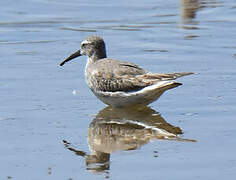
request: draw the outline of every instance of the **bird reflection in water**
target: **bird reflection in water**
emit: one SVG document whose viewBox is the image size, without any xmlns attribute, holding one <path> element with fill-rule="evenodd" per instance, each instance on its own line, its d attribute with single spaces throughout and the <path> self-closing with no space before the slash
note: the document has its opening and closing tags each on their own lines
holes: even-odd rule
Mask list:
<svg viewBox="0 0 236 180">
<path fill-rule="evenodd" d="M 197 12 L 203 9 L 204 8 L 214 8 L 220 6 L 222 6 L 222 2 L 214 0 L 180 0 L 180 4 L 181 14 L 182 24 L 189 25 L 197 25 L 199 22 L 196 20 Z M 183 26 L 183 28 L 188 29 L 198 29 L 198 27 L 194 26 Z"/>
<path fill-rule="evenodd" d="M 105 172 L 109 170 L 110 166 L 110 153 L 117 151 L 123 151 L 134 150 L 141 147 L 142 145 L 146 144 L 151 140 L 173 140 L 189 142 L 195 142 L 195 140 L 185 139 L 179 137 L 178 135 L 182 134 L 182 130 L 178 127 L 173 126 L 165 121 L 158 112 L 148 107 L 136 107 L 123 109 L 119 109 L 113 108 L 108 106 L 102 110 L 98 113 L 90 124 L 88 130 L 88 135 L 87 139 L 90 151 L 90 155 L 80 150 L 73 148 L 71 144 L 63 139 L 64 144 L 67 149 L 74 152 L 78 155 L 84 157 L 85 159 L 87 170 L 94 172 Z"/>
<path fill-rule="evenodd" d="M 194 20 L 196 16 L 196 12 L 198 11 L 200 7 L 200 3 L 199 0 L 180 0 L 181 13 L 182 23 L 185 24 L 197 24 L 196 20 L 195 22 Z"/>
</svg>

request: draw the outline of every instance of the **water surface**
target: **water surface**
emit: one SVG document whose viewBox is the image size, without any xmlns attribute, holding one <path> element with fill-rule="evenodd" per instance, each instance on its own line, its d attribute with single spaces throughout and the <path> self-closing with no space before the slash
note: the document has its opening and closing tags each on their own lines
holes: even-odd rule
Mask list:
<svg viewBox="0 0 236 180">
<path fill-rule="evenodd" d="M 0 66 L 0 138 L 1 142 L 0 155 L 0 179 L 102 179 L 106 178 L 115 179 L 223 179 L 233 179 L 236 174 L 235 140 L 236 86 L 235 79 L 236 47 L 235 43 L 236 35 L 236 5 L 234 0 L 203 0 L 155 1 L 151 0 L 143 2 L 131 1 L 123 1 L 39 0 L 25 0 L 17 1 L 8 0 L 0 2 L 0 51 L 1 55 Z M 79 48 L 80 41 L 90 34 L 97 34 L 103 37 L 106 42 L 109 57 L 129 61 L 137 64 L 151 72 L 173 72 L 190 71 L 196 74 L 177 80 L 184 85 L 165 93 L 160 99 L 144 109 L 122 111 L 106 108 L 89 90 L 84 81 L 84 69 L 86 62 L 86 57 L 80 57 L 62 68 L 57 65 L 62 59 Z"/>
</svg>

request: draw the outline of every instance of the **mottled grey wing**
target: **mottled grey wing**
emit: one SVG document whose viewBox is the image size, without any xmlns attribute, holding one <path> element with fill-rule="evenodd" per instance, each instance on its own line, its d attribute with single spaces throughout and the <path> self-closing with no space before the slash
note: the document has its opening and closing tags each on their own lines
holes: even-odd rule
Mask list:
<svg viewBox="0 0 236 180">
<path fill-rule="evenodd" d="M 98 72 L 93 75 L 96 80 L 97 78 L 96 85 L 97 89 L 104 91 L 114 92 L 117 91 L 124 91 L 126 92 L 138 90 L 143 88 L 147 86 L 149 84 L 143 82 L 139 79 L 135 78 L 135 76 L 140 75 L 142 75 L 146 73 L 143 69 L 132 63 L 124 62 L 119 61 L 111 59 L 105 59 L 101 61 L 100 61 L 98 66 L 96 67 L 99 69 Z"/>
<path fill-rule="evenodd" d="M 100 60 L 96 62 L 96 68 L 97 68 L 102 72 L 112 73 L 115 76 L 126 75 L 130 75 L 130 76 L 146 74 L 146 71 L 141 68 L 137 65 L 133 63 L 119 61 L 117 60 L 106 58 L 101 60 Z"/>
<path fill-rule="evenodd" d="M 126 62 L 121 62 L 119 65 L 119 69 L 116 71 L 120 74 L 118 75 L 141 75 L 146 74 L 146 71 L 141 68 L 135 64 Z"/>
</svg>

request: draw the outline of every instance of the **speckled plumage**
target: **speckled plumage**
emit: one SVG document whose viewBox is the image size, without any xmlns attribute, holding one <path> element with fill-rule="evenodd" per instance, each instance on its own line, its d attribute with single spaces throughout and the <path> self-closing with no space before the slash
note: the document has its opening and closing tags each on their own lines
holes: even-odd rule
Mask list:
<svg viewBox="0 0 236 180">
<path fill-rule="evenodd" d="M 119 91 L 130 92 L 139 90 L 143 88 L 154 84 L 155 82 L 163 80 L 172 80 L 185 75 L 187 75 L 190 73 L 184 73 L 162 74 L 151 74 L 140 68 L 136 65 L 131 63 L 126 62 L 122 62 L 114 59 L 105 58 L 97 61 L 91 61 L 89 60 L 85 70 L 86 81 L 90 89 L 98 91 L 113 92 Z"/>
<path fill-rule="evenodd" d="M 119 97 L 116 92 L 124 94 L 119 96 L 123 96 L 120 100 L 121 106 L 128 105 L 132 100 L 132 105 L 136 103 L 145 105 L 150 103 L 157 99 L 165 90 L 179 86 L 181 83 L 170 81 L 182 76 L 188 75 L 193 73 L 188 72 L 165 74 L 149 73 L 144 70 L 135 64 L 127 62 L 123 62 L 118 60 L 107 58 L 105 44 L 102 38 L 98 36 L 90 36 L 83 40 L 79 50 L 64 60 L 60 65 L 62 65 L 66 62 L 78 56 L 82 55 L 86 55 L 88 59 L 85 70 L 86 81 L 89 87 L 100 100 L 107 104 L 115 106 L 119 106 Z M 143 91 L 143 98 L 139 91 L 151 86 L 155 86 L 154 91 L 161 91 L 153 94 L 153 98 L 146 94 L 145 93 L 149 91 Z M 136 96 L 136 100 L 131 98 L 132 96 Z M 144 101 L 146 96 L 148 96 L 148 100 Z M 117 98 L 114 101 L 114 96 Z M 156 85 L 159 83 L 160 87 Z M 133 95 L 129 94 L 133 92 Z"/>
</svg>

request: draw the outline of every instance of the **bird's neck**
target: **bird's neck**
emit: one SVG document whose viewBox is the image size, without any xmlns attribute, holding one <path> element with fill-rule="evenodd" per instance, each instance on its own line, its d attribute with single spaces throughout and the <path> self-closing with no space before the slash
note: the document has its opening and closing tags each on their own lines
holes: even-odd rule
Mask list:
<svg viewBox="0 0 236 180">
<path fill-rule="evenodd" d="M 94 62 L 99 60 L 100 59 L 106 58 L 107 57 L 105 49 L 104 51 L 98 50 L 100 51 L 96 51 L 89 57 L 89 61 L 90 60 Z"/>
</svg>

